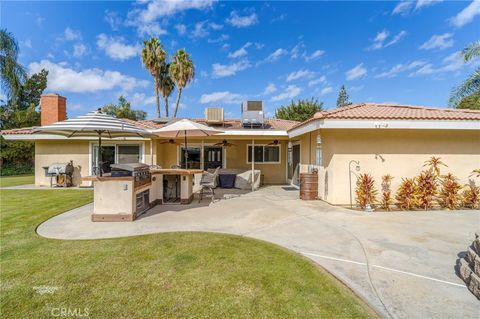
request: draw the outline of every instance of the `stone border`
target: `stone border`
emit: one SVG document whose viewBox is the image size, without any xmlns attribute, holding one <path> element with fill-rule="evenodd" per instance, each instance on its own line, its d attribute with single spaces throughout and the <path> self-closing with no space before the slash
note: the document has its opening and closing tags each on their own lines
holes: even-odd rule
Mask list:
<svg viewBox="0 0 480 319">
<path fill-rule="evenodd" d="M 466 283 L 468 289 L 480 300 L 480 231 L 475 232 L 475 238 L 471 246 L 467 250 L 465 257 L 459 259 L 457 263 L 458 268 L 461 279 Z"/>
</svg>

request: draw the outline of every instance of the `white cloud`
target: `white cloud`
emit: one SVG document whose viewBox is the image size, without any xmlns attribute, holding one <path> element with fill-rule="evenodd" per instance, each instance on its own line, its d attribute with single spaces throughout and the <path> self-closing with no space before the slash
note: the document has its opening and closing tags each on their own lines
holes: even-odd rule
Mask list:
<svg viewBox="0 0 480 319">
<path fill-rule="evenodd" d="M 409 74 L 410 77 L 427 75 L 443 73 L 454 72 L 459 70 L 463 67 L 469 63 L 464 63 L 463 57 L 460 50 L 449 55 L 443 59 L 441 65 L 435 68 L 432 63 L 426 64 L 416 71 Z"/>
<path fill-rule="evenodd" d="M 299 79 L 306 78 L 310 78 L 314 76 L 314 72 L 313 72 L 309 70 L 303 69 L 291 73 L 287 76 L 286 81 L 288 82 L 293 81 Z"/>
<path fill-rule="evenodd" d="M 398 64 L 394 66 L 389 70 L 379 74 L 375 75 L 375 78 L 392 78 L 403 72 L 408 71 L 424 66 L 426 63 L 422 61 L 418 60 L 405 64 Z"/>
<path fill-rule="evenodd" d="M 396 35 L 389 41 L 387 43 L 387 40 L 390 34 L 388 30 L 383 29 L 380 33 L 379 31 L 373 40 L 372 41 L 372 45 L 367 49 L 371 50 L 375 50 L 388 47 L 398 42 L 404 37 L 407 35 L 407 32 L 403 30 L 401 31 Z"/>
<path fill-rule="evenodd" d="M 269 83 L 266 87 L 263 93 L 263 95 L 269 95 L 277 91 L 277 90 L 276 86 L 272 83 Z"/>
<path fill-rule="evenodd" d="M 258 63 L 260 64 L 265 63 L 271 63 L 276 61 L 281 57 L 288 54 L 288 51 L 282 48 L 279 48 L 273 52 L 266 58 L 262 61 Z"/>
<path fill-rule="evenodd" d="M 187 32 L 187 29 L 185 25 L 183 24 L 179 24 L 175 25 L 175 27 L 176 31 L 177 29 L 178 34 L 183 35 Z"/>
<path fill-rule="evenodd" d="M 453 46 L 454 41 L 453 38 L 453 34 L 451 33 L 446 33 L 438 35 L 433 35 L 429 40 L 422 44 L 419 48 L 423 50 L 440 49 L 445 49 Z"/>
<path fill-rule="evenodd" d="M 197 22 L 194 27 L 193 32 L 192 30 L 191 36 L 195 38 L 201 38 L 205 37 L 209 35 L 209 31 L 207 30 L 206 21 L 202 21 L 204 22 Z"/>
<path fill-rule="evenodd" d="M 326 78 L 324 75 L 316 79 L 312 80 L 308 82 L 308 86 L 314 86 L 319 84 L 324 83 L 326 82 Z"/>
<path fill-rule="evenodd" d="M 208 39 L 207 42 L 210 43 L 220 43 L 228 40 L 229 39 L 229 35 L 225 34 L 221 34 L 218 38 L 212 39 Z"/>
<path fill-rule="evenodd" d="M 404 15 L 408 14 L 413 6 L 414 3 L 412 1 L 404 0 L 402 1 L 400 1 L 395 7 L 392 12 L 392 14 L 397 14 Z"/>
<path fill-rule="evenodd" d="M 122 23 L 122 19 L 118 16 L 118 13 L 114 11 L 106 10 L 104 19 L 110 26 L 113 31 L 118 31 L 119 28 Z"/>
<path fill-rule="evenodd" d="M 258 18 L 257 14 L 253 11 L 250 15 L 241 16 L 236 12 L 238 11 L 232 11 L 229 18 L 226 19 L 226 22 L 235 27 L 240 28 L 248 27 L 250 26 L 258 23 Z"/>
<path fill-rule="evenodd" d="M 237 58 L 242 57 L 248 54 L 248 53 L 246 49 L 250 47 L 253 44 L 250 42 L 246 42 L 242 47 L 235 51 L 228 54 L 230 55 L 227 55 L 231 58 Z"/>
<path fill-rule="evenodd" d="M 153 105 L 156 104 L 156 97 L 154 96 L 147 96 L 143 93 L 134 93 L 131 97 L 131 102 L 133 106 Z"/>
<path fill-rule="evenodd" d="M 317 59 L 324 55 L 325 51 L 321 50 L 317 50 L 315 51 L 309 55 L 305 55 L 305 61 L 309 62 L 310 61 Z"/>
<path fill-rule="evenodd" d="M 23 41 L 20 42 L 21 46 L 24 46 L 26 48 L 32 48 L 32 43 L 30 39 L 25 39 L 27 40 Z"/>
<path fill-rule="evenodd" d="M 194 9 L 201 10 L 206 9 L 211 7 L 214 1 L 212 0 L 170 0 L 172 1 L 159 0 L 147 1 L 141 0 L 136 2 L 139 5 L 128 13 L 127 25 L 137 27 L 137 32 L 141 35 L 148 35 L 157 36 L 168 33 L 163 29 L 158 21 L 160 19 L 170 17 L 177 13 L 188 10 Z"/>
<path fill-rule="evenodd" d="M 133 57 L 139 54 L 141 50 L 141 46 L 139 44 L 131 45 L 125 44 L 125 40 L 121 37 L 110 37 L 102 33 L 97 36 L 97 46 L 101 49 L 103 49 L 108 56 L 113 59 L 123 61 Z"/>
<path fill-rule="evenodd" d="M 77 30 L 74 30 L 69 27 L 67 27 L 64 31 L 64 39 L 68 41 L 78 40 L 81 39 L 81 32 Z"/>
<path fill-rule="evenodd" d="M 358 64 L 358 65 L 346 72 L 346 79 L 350 81 L 350 80 L 354 80 L 363 77 L 367 75 L 367 70 L 363 65 L 363 63 Z"/>
<path fill-rule="evenodd" d="M 219 78 L 226 77 L 234 75 L 238 72 L 246 69 L 250 67 L 252 65 L 247 61 L 249 60 L 243 60 L 232 64 L 226 65 L 216 63 L 212 65 L 212 77 L 215 78 Z"/>
<path fill-rule="evenodd" d="M 302 89 L 294 85 L 289 85 L 283 92 L 271 98 L 271 101 L 281 101 L 287 99 L 291 99 L 297 96 L 301 93 Z"/>
<path fill-rule="evenodd" d="M 474 0 L 466 7 L 460 12 L 457 15 L 450 19 L 451 24 L 458 28 L 459 28 L 473 21 L 476 16 L 480 15 L 480 1 L 478 0 Z"/>
<path fill-rule="evenodd" d="M 139 80 L 133 77 L 125 75 L 117 71 L 103 70 L 97 68 L 78 70 L 73 69 L 63 62 L 57 64 L 46 60 L 41 60 L 43 61 L 30 63 L 28 67 L 30 73 L 36 73 L 44 69 L 48 70 L 48 89 L 55 91 L 72 92 L 76 93 L 93 92 L 109 90 L 116 88 L 120 88 L 124 90 L 130 90 L 136 87 L 146 87 L 150 82 L 143 80 Z"/>
<path fill-rule="evenodd" d="M 82 57 L 83 56 L 87 53 L 87 48 L 84 44 L 80 43 L 79 44 L 75 44 L 73 48 L 73 55 L 78 58 Z"/>
<path fill-rule="evenodd" d="M 329 93 L 332 93 L 333 92 L 333 88 L 329 86 L 330 87 L 326 87 L 321 90 L 320 93 L 321 96 L 325 95 Z"/>
<path fill-rule="evenodd" d="M 302 50 L 304 55 L 305 48 L 305 44 L 302 42 L 304 41 L 301 41 L 293 47 L 290 53 L 290 57 L 293 59 L 297 59 L 298 58 L 303 54 L 301 52 Z"/>
<path fill-rule="evenodd" d="M 232 93 L 228 91 L 221 91 L 219 92 L 215 92 L 207 94 L 202 94 L 200 98 L 200 103 L 203 104 L 219 103 L 230 104 L 236 104 L 241 102 L 242 98 L 241 94 Z"/>
<path fill-rule="evenodd" d="M 444 0 L 417 0 L 415 7 L 416 10 L 436 4 L 441 2 Z"/>
</svg>

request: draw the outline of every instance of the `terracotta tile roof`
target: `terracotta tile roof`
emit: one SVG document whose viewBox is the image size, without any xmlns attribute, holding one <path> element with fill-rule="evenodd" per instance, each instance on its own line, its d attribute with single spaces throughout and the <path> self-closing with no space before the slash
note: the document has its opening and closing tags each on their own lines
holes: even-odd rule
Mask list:
<svg viewBox="0 0 480 319">
<path fill-rule="evenodd" d="M 289 130 L 303 125 L 318 119 L 345 119 L 368 120 L 378 120 L 382 119 L 387 120 L 453 120 L 480 121 L 480 111 L 474 110 L 438 108 L 407 105 L 384 104 L 374 103 L 356 103 L 349 106 L 316 113 L 312 118 L 295 126 Z"/>
<path fill-rule="evenodd" d="M 266 119 L 265 125 L 263 129 L 268 130 L 283 130 L 285 131 L 300 123 L 296 121 L 292 121 L 277 119 Z M 159 123 L 152 120 L 147 120 L 137 121 L 126 119 L 123 120 L 130 123 L 140 128 L 149 130 L 156 129 L 163 127 L 166 124 Z M 240 119 L 225 119 L 224 124 L 225 125 L 215 126 L 223 130 L 232 130 L 247 129 L 243 127 Z M 28 127 L 22 128 L 9 130 L 5 130 L 1 131 L 1 135 L 26 134 L 31 134 L 34 128 L 35 127 Z M 206 124 L 204 119 L 191 119 L 191 120 L 199 123 Z"/>
</svg>

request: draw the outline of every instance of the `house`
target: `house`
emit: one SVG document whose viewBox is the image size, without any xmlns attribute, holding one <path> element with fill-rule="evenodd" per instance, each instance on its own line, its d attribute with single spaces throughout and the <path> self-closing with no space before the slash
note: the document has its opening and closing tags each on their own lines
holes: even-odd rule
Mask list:
<svg viewBox="0 0 480 319">
<path fill-rule="evenodd" d="M 261 170 L 263 184 L 298 184 L 298 172 L 310 171 L 315 167 L 319 172 L 319 198 L 335 205 L 348 205 L 351 200 L 350 195 L 355 186 L 356 175 L 360 173 L 371 173 L 380 187 L 381 175 L 389 174 L 393 176 L 392 189 L 396 189 L 403 178 L 416 176 L 422 169 L 422 164 L 432 156 L 439 156 L 449 166 L 441 169 L 459 177 L 462 183 L 467 183 L 472 170 L 480 167 L 480 111 L 433 108 L 417 106 L 361 103 L 317 113 L 314 117 L 302 123 L 277 119 L 263 119 L 262 102 L 245 102 L 242 106 L 242 119 L 223 119 L 223 108 L 206 109 L 205 118 L 192 120 L 221 129 L 224 133 L 209 137 L 188 139 L 189 168 L 205 169 L 217 167 L 247 170 L 251 168 L 252 144 L 254 148 L 255 169 Z M 75 167 L 74 184 L 82 184 L 82 177 L 91 175 L 97 164 L 98 145 L 96 139 L 31 134 L 32 127 L 2 131 L 3 137 L 8 140 L 26 140 L 35 141 L 35 184 L 40 185 L 49 185 L 49 178 L 45 177 L 43 168 L 53 163 L 73 161 Z M 154 137 L 150 138 L 127 138 L 103 141 L 102 145 L 104 161 L 108 163 L 142 162 L 161 166 L 165 168 L 182 164 L 184 148 L 183 141 Z M 48 94 L 41 97 L 41 124 L 45 125 L 66 119 L 66 99 L 60 95 Z M 167 123 L 161 119 L 130 122 L 149 131 L 160 128 Z"/>
</svg>

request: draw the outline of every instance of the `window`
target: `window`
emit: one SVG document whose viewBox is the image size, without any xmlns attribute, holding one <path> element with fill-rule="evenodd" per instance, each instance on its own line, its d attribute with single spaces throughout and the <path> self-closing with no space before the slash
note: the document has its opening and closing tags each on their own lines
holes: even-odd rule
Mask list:
<svg viewBox="0 0 480 319">
<path fill-rule="evenodd" d="M 188 146 L 188 164 L 187 168 L 192 169 L 200 169 L 201 167 L 201 147 L 194 147 Z M 180 164 L 184 169 L 185 165 L 185 147 L 181 147 L 180 158 Z"/>
<path fill-rule="evenodd" d="M 122 164 L 125 163 L 136 163 L 140 162 L 140 146 L 138 145 L 118 145 L 118 163 Z"/>
<path fill-rule="evenodd" d="M 254 161 L 257 163 L 280 163 L 280 145 L 254 145 Z M 252 145 L 248 145 L 247 152 L 248 152 L 247 157 L 247 163 L 251 163 L 252 159 Z"/>
<path fill-rule="evenodd" d="M 142 149 L 140 144 L 112 144 L 107 141 L 104 146 L 102 142 L 102 163 L 100 166 L 99 159 L 99 151 L 98 144 L 92 144 L 91 156 L 91 173 L 96 175 L 99 171 L 101 165 L 102 173 L 109 173 L 111 170 L 111 164 L 115 164 L 118 163 L 122 164 L 127 163 L 139 163 L 142 159 L 141 155 Z"/>
</svg>

